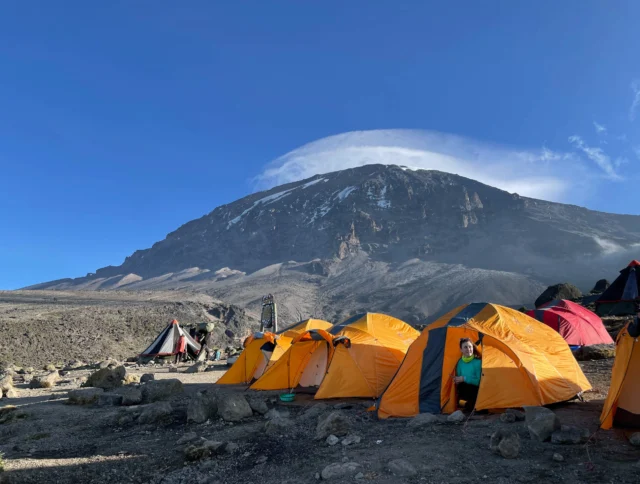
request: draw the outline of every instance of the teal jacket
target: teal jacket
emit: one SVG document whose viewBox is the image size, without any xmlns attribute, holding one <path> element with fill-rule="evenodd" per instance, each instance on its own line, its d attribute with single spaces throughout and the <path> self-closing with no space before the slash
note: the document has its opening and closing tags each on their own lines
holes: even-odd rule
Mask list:
<svg viewBox="0 0 640 484">
<path fill-rule="evenodd" d="M 466 363 L 461 359 L 459 360 L 456 367 L 456 376 L 460 376 L 464 377 L 464 382 L 471 385 L 479 386 L 482 370 L 482 365 L 481 360 L 475 358 L 468 363 Z"/>
</svg>

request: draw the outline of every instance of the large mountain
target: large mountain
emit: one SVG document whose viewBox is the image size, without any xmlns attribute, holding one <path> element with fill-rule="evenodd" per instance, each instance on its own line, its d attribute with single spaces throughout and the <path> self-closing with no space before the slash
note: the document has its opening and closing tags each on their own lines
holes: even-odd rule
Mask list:
<svg viewBox="0 0 640 484">
<path fill-rule="evenodd" d="M 388 311 L 413 322 L 428 320 L 455 306 L 472 300 L 487 300 L 513 305 L 532 302 L 546 284 L 567 280 L 587 287 L 600 277 L 611 276 L 640 246 L 640 217 L 595 212 L 580 207 L 524 198 L 457 175 L 385 165 L 371 165 L 317 176 L 257 193 L 216 209 L 201 218 L 187 223 L 148 249 L 136 251 L 119 266 L 105 267 L 83 278 L 61 280 L 35 286 L 30 289 L 196 289 L 237 304 L 256 308 L 263 293 L 272 292 L 280 299 L 284 316 L 290 319 L 310 315 L 334 319 L 362 309 Z"/>
</svg>

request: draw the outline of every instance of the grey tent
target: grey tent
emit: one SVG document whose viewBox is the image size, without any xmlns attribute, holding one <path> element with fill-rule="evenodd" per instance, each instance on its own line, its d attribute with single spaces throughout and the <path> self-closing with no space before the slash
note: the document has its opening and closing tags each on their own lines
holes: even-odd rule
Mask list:
<svg viewBox="0 0 640 484">
<path fill-rule="evenodd" d="M 142 352 L 140 356 L 150 357 L 157 356 L 168 356 L 176 354 L 176 347 L 180 336 L 183 335 L 186 337 L 187 347 L 187 353 L 195 357 L 199 352 L 201 346 L 185 331 L 181 328 L 179 322 L 174 319 L 159 335 L 151 345 L 146 350 Z"/>
</svg>

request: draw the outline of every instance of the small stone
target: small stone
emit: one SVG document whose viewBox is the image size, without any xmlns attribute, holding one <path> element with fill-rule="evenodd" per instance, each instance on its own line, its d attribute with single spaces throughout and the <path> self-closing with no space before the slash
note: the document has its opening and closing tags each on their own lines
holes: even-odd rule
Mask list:
<svg viewBox="0 0 640 484">
<path fill-rule="evenodd" d="M 420 413 L 408 421 L 407 427 L 414 428 L 418 428 L 429 425 L 435 424 L 440 422 L 440 418 L 436 415 L 429 413 Z"/>
<path fill-rule="evenodd" d="M 562 462 L 565 460 L 563 456 L 562 455 L 558 453 L 554 453 L 552 459 L 556 462 Z"/>
<path fill-rule="evenodd" d="M 57 370 L 49 373 L 41 377 L 33 378 L 29 384 L 29 388 L 33 389 L 44 388 L 51 388 L 60 380 L 59 375 Z"/>
<path fill-rule="evenodd" d="M 230 443 L 227 443 L 225 450 L 228 454 L 231 454 L 235 452 L 240 448 L 238 444 L 232 442 L 228 442 Z"/>
<path fill-rule="evenodd" d="M 44 370 L 50 372 L 56 371 L 57 369 L 55 365 L 53 364 L 48 364 L 44 366 Z"/>
<path fill-rule="evenodd" d="M 194 432 L 190 432 L 185 434 L 176 442 L 178 446 L 179 445 L 183 445 L 194 441 L 198 439 L 198 435 Z"/>
<path fill-rule="evenodd" d="M 222 419 L 228 422 L 238 422 L 245 418 L 251 417 L 254 414 L 252 410 L 244 396 L 239 394 L 230 393 L 223 395 L 219 395 L 218 400 L 217 409 L 218 413 Z"/>
<path fill-rule="evenodd" d="M 256 460 L 256 464 L 261 464 L 266 463 L 268 459 L 265 455 L 258 457 Z"/>
<path fill-rule="evenodd" d="M 490 450 L 495 453 L 501 455 L 505 458 L 510 459 L 516 458 L 519 454 L 521 446 L 519 436 L 516 432 L 500 429 L 491 436 L 490 445 Z"/>
<path fill-rule="evenodd" d="M 268 413 L 269 409 L 264 399 L 255 397 L 248 397 L 247 400 L 250 406 L 253 411 L 259 414 L 264 415 Z"/>
<path fill-rule="evenodd" d="M 155 378 L 154 374 L 146 373 L 148 374 L 143 374 L 140 379 L 141 384 L 142 383 L 145 383 L 150 381 L 154 381 L 155 379 Z"/>
<path fill-rule="evenodd" d="M 342 462 L 345 463 L 349 462 L 349 459 L 346 455 L 344 458 L 343 456 Z"/>
<path fill-rule="evenodd" d="M 394 476 L 403 477 L 409 477 L 417 475 L 417 471 L 411 463 L 404 459 L 396 459 L 389 462 L 388 465 L 389 470 Z"/>
<path fill-rule="evenodd" d="M 140 383 L 141 377 L 140 375 L 127 373 L 125 376 L 124 383 L 126 385 L 130 385 L 138 383 Z"/>
<path fill-rule="evenodd" d="M 447 422 L 452 423 L 462 423 L 465 419 L 466 418 L 464 414 L 461 410 L 457 410 L 447 417 Z"/>
<path fill-rule="evenodd" d="M 630 444 L 634 446 L 640 446 L 640 432 L 636 432 L 631 435 L 629 439 Z"/>
<path fill-rule="evenodd" d="M 2 392 L 6 392 L 11 389 L 13 388 L 13 379 L 11 375 L 7 374 L 0 376 L 0 394 L 2 394 Z"/>
<path fill-rule="evenodd" d="M 12 388 L 4 392 L 4 397 L 7 398 L 19 398 L 19 392 L 14 388 Z"/>
<path fill-rule="evenodd" d="M 329 435 L 326 440 L 326 443 L 330 446 L 336 445 L 336 444 L 340 442 L 340 439 L 334 435 Z"/>
<path fill-rule="evenodd" d="M 361 442 L 361 437 L 357 435 L 353 434 L 348 436 L 342 440 L 342 445 L 344 446 L 348 446 L 353 444 L 357 444 Z"/>
<path fill-rule="evenodd" d="M 318 480 L 321 478 L 320 473 L 315 473 L 315 479 Z"/>
<path fill-rule="evenodd" d="M 355 475 L 355 479 L 358 480 L 364 479 L 365 476 L 364 475 L 362 472 L 359 472 L 359 473 Z"/>
<path fill-rule="evenodd" d="M 185 372 L 190 374 L 192 373 L 196 373 L 205 372 L 209 365 L 206 361 L 200 361 L 189 367 Z"/>
<path fill-rule="evenodd" d="M 516 422 L 516 417 L 514 414 L 510 413 L 504 413 L 500 415 L 500 418 L 501 422 L 508 423 L 512 423 Z"/>
<path fill-rule="evenodd" d="M 178 373 L 179 371 L 177 367 L 173 366 L 171 366 L 170 368 L 169 366 L 168 372 L 171 373 Z"/>
</svg>

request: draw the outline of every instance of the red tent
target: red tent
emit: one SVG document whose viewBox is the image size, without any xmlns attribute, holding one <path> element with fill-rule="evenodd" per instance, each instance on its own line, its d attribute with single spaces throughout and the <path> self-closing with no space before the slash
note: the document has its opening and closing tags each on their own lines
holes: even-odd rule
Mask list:
<svg viewBox="0 0 640 484">
<path fill-rule="evenodd" d="M 614 344 L 613 340 L 605 328 L 599 316 L 580 305 L 566 300 L 554 300 L 535 310 L 526 311 L 527 315 L 549 326 L 561 334 L 570 346 L 585 346 L 597 344 Z"/>
</svg>

